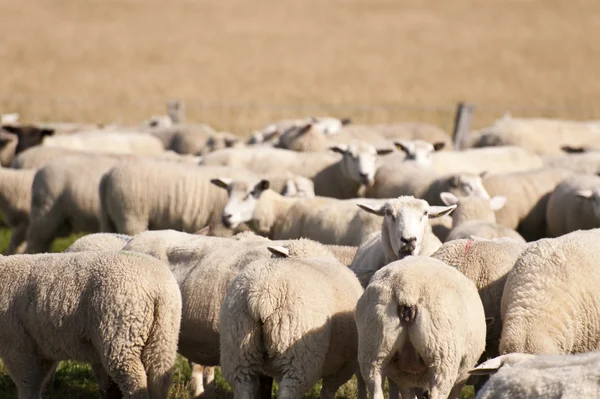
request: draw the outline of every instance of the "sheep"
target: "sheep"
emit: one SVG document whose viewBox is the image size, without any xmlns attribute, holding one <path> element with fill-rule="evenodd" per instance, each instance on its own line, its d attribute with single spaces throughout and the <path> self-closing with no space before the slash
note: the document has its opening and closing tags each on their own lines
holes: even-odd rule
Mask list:
<svg viewBox="0 0 600 399">
<path fill-rule="evenodd" d="M 431 399 L 459 398 L 460 391 L 467 378 L 469 369 L 473 367 L 484 349 L 486 331 L 484 310 L 474 283 L 457 270 L 436 259 L 420 256 L 410 256 L 390 264 L 376 272 L 356 307 L 356 320 L 359 338 L 358 356 L 361 373 L 373 399 L 383 399 L 383 377 L 386 376 L 398 386 L 403 398 L 414 398 L 418 390 L 427 390 Z"/>
<path fill-rule="evenodd" d="M 445 175 L 439 176 L 432 168 L 414 161 L 406 161 L 403 156 L 398 157 L 394 154 L 387 157 L 385 162 L 376 171 L 373 184 L 366 189 L 365 196 L 371 198 L 391 198 L 403 195 L 411 195 L 417 198 L 421 198 L 433 205 L 443 205 L 439 196 L 441 192 L 447 191 L 460 196 L 476 195 L 485 198 L 490 198 L 483 185 L 482 180 L 486 173 L 477 174 L 463 173 Z"/>
<path fill-rule="evenodd" d="M 6 224 L 12 229 L 12 234 L 7 254 L 23 253 L 25 249 L 25 242 L 29 221 L 31 197 L 31 187 L 34 179 L 35 171 L 31 170 L 17 170 L 5 168 L 0 168 L 0 200 L 0 211 Z"/>
<path fill-rule="evenodd" d="M 560 399 L 593 398 L 600 397 L 600 353 L 594 352 L 577 355 L 552 355 L 538 356 L 526 354 L 508 354 L 488 361 L 475 368 L 471 373 L 496 373 L 478 394 L 476 399 L 499 399 L 508 397 L 517 398 L 544 399 Z"/>
<path fill-rule="evenodd" d="M 441 198 L 445 205 L 456 205 L 457 207 L 452 216 L 452 229 L 448 235 L 446 240 L 448 241 L 475 236 L 489 239 L 494 238 L 507 237 L 520 242 L 526 242 L 516 231 L 496 223 L 495 211 L 502 208 L 506 202 L 506 197 L 498 196 L 488 199 L 473 196 L 467 197 L 459 197 L 447 192 L 442 192 Z"/>
<path fill-rule="evenodd" d="M 19 154 L 29 148 L 39 145 L 49 137 L 53 136 L 55 132 L 54 128 L 39 127 L 31 125 L 21 125 L 17 126 L 11 125 L 3 125 L 2 130 L 17 136 L 18 140 L 15 150 L 15 154 Z"/>
<path fill-rule="evenodd" d="M 161 153 L 165 150 L 161 141 L 153 136 L 147 134 L 136 132 L 98 131 L 90 131 L 67 135 L 47 137 L 42 141 L 42 146 L 65 148 L 82 151 L 124 154 L 153 155 L 157 155 Z"/>
<path fill-rule="evenodd" d="M 73 242 L 68 248 L 63 251 L 63 253 L 90 251 L 103 251 L 114 250 L 116 251 L 121 249 L 130 241 L 132 237 L 127 235 L 111 233 L 96 233 L 92 234 L 89 234 L 82 237 Z"/>
<path fill-rule="evenodd" d="M 314 126 L 318 132 L 326 135 L 330 135 L 338 133 L 342 127 L 350 124 L 352 119 L 346 118 L 341 119 L 330 117 L 311 117 L 309 118 L 284 120 L 278 121 L 270 124 L 257 133 L 264 135 L 275 135 L 279 137 L 291 130 L 309 125 Z"/>
<path fill-rule="evenodd" d="M 527 241 L 532 241 L 546 237 L 546 209 L 550 195 L 561 181 L 571 175 L 570 171 L 557 168 L 543 168 L 536 170 L 487 176 L 483 179 L 483 184 L 490 196 L 504 195 L 507 199 L 507 204 L 496 212 L 497 222 L 509 228 L 517 230 Z"/>
<path fill-rule="evenodd" d="M 54 237 L 65 236 L 73 232 L 98 232 L 100 228 L 100 199 L 98 193 L 98 188 L 103 175 L 119 162 L 118 158 L 89 155 L 87 156 L 70 156 L 53 161 L 36 172 L 31 187 L 31 208 L 29 216 L 29 225 L 27 229 L 27 242 L 26 253 L 33 253 L 48 252 Z"/>
<path fill-rule="evenodd" d="M 600 142 L 600 126 L 584 122 L 546 119 L 538 118 L 519 118 L 505 117 L 496 121 L 492 126 L 470 133 L 466 138 L 465 147 L 504 146 L 519 146 L 530 151 L 536 152 L 540 155 L 560 153 L 561 147 L 565 145 L 578 146 Z"/>
<path fill-rule="evenodd" d="M 210 136 L 206 141 L 204 145 L 196 155 L 204 155 L 221 149 L 228 148 L 236 148 L 243 147 L 245 144 L 242 142 L 240 137 L 228 132 L 219 132 Z"/>
<path fill-rule="evenodd" d="M 223 150 L 209 154 L 203 158 L 201 164 L 206 165 L 228 165 L 247 169 L 258 174 L 267 173 L 275 168 L 312 179 L 314 183 L 315 192 L 316 196 L 326 196 L 341 199 L 348 199 L 358 197 L 366 187 L 372 186 L 376 168 L 377 155 L 382 155 L 393 151 L 389 149 L 378 150 L 371 146 L 361 143 L 334 146 L 330 149 L 340 155 L 325 153 L 300 153 L 288 150 L 269 148 L 243 148 Z"/>
<path fill-rule="evenodd" d="M 364 203 L 357 204 L 360 208 L 369 213 L 383 218 L 380 232 L 373 233 L 358 249 L 355 257 L 350 267 L 358 275 L 363 287 L 367 284 L 374 272 L 393 261 L 412 255 L 421 255 L 428 256 L 435 252 L 442 244 L 431 231 L 428 219 L 436 218 L 450 213 L 455 209 L 456 205 L 446 207 L 430 206 L 426 201 L 407 196 L 392 199 L 377 207 Z"/>
<path fill-rule="evenodd" d="M 215 178 L 210 182 L 227 191 L 228 200 L 223 209 L 222 216 L 223 223 L 228 227 L 235 228 L 244 222 L 255 232 L 273 239 L 309 238 L 327 244 L 357 246 L 372 233 L 380 228 L 380 219 L 360 212 L 356 207 L 356 200 L 340 200 L 323 197 L 317 197 L 304 199 L 286 198 L 270 189 L 270 183 L 268 179 L 251 178 L 247 179 L 239 178 L 235 179 Z"/>
<path fill-rule="evenodd" d="M 484 308 L 487 324 L 486 349 L 482 357 L 483 361 L 489 357 L 494 357 L 499 355 L 498 349 L 502 328 L 500 306 L 505 283 L 509 272 L 520 255 L 528 244 L 505 238 L 500 238 L 491 240 L 476 238 L 474 239 L 459 239 L 445 243 L 435 252 L 430 257 L 438 259 L 460 271 L 474 283 L 478 290 Z"/>
<path fill-rule="evenodd" d="M 145 255 L 128 252 L 106 252 L 102 251 L 64 254 L 18 255 L 0 258 L 0 284 L 3 295 L 0 301 L 0 357 L 16 386 L 20 398 L 38 398 L 58 362 L 71 359 L 90 363 L 99 377 L 101 390 L 107 392 L 110 377 L 127 398 L 167 398 L 176 357 L 182 302 L 176 281 L 164 263 Z"/>
<path fill-rule="evenodd" d="M 575 173 L 588 174 L 595 174 L 600 172 L 600 152 L 595 151 L 586 152 L 582 151 L 577 153 L 572 153 L 560 155 L 552 155 L 544 157 L 544 163 L 546 167 L 562 168 L 563 169 L 569 170 Z"/>
<path fill-rule="evenodd" d="M 404 152 L 405 156 L 405 160 L 409 160 L 414 161 L 419 164 L 428 166 L 432 165 L 433 153 L 442 150 L 445 146 L 445 142 L 430 143 L 422 140 L 415 140 L 411 141 L 403 140 L 395 140 L 394 144 L 396 148 Z"/>
<path fill-rule="evenodd" d="M 260 376 L 263 372 L 279 381 L 279 397 L 301 398 L 322 377 L 321 398 L 334 398 L 336 392 L 357 370 L 357 335 L 354 313 L 357 302 L 363 290 L 355 275 L 336 260 L 321 258 L 292 259 L 284 256 L 283 258 L 257 260 L 243 269 L 232 282 L 224 299 L 220 317 L 220 330 L 221 368 L 236 397 L 254 397 L 260 390 Z M 366 395 L 360 395 L 361 399 L 366 399 Z"/>
<path fill-rule="evenodd" d="M 578 231 L 553 239 L 542 239 L 530 244 L 521 254 L 507 278 L 501 303 L 501 311 L 503 327 L 499 348 L 500 353 L 563 354 L 580 353 L 600 349 L 600 322 L 599 313 L 595 310 L 600 309 L 600 296 L 597 291 L 600 284 L 600 270 L 597 265 L 600 254 L 597 243 L 600 238 L 600 229 L 585 231 Z"/>
<path fill-rule="evenodd" d="M 600 227 L 600 177 L 595 175 L 575 175 L 566 179 L 556 186 L 549 198 L 546 210 L 547 232 L 547 237 L 556 237 L 580 229 L 589 229 Z"/>
<path fill-rule="evenodd" d="M 183 313 L 179 344 L 180 353 L 194 363 L 209 366 L 217 366 L 220 360 L 219 345 L 219 312 L 228 288 L 236 275 L 254 260 L 272 257 L 268 247 L 285 245 L 290 255 L 305 257 L 324 257 L 336 262 L 335 256 L 324 246 L 311 240 L 272 241 L 244 233 L 233 239 L 199 236 L 171 230 L 149 231 L 138 234 L 129 241 L 123 250 L 145 253 L 169 263 L 171 270 L 175 274 L 183 296 Z M 198 395 L 204 390 L 200 368 L 194 367 L 195 373 L 192 377 L 194 394 Z"/>
<path fill-rule="evenodd" d="M 468 149 L 461 151 L 445 151 L 437 152 L 432 155 L 432 167 L 439 173 L 451 174 L 452 173 L 478 173 L 487 172 L 491 174 L 496 173 L 504 173 L 536 169 L 543 167 L 544 165 L 543 159 L 538 155 L 523 148 L 512 146 L 504 146 L 502 147 L 493 147 Z"/>
</svg>

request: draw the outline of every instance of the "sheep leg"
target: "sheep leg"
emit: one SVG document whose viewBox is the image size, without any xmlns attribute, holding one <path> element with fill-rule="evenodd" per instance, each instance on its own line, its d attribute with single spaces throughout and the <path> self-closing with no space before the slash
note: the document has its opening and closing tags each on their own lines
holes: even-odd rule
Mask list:
<svg viewBox="0 0 600 399">
<path fill-rule="evenodd" d="M 27 225 L 25 222 L 24 224 L 20 224 L 13 228 L 10 244 L 8 250 L 7 255 L 10 255 L 18 253 L 23 253 L 25 248 L 24 247 L 27 231 Z"/>
<path fill-rule="evenodd" d="M 405 388 L 400 391 L 401 393 L 401 399 L 414 399 L 416 398 L 416 394 L 414 389 L 410 388 Z"/>
<path fill-rule="evenodd" d="M 400 393 L 398 388 L 396 384 L 389 378 L 387 378 L 388 384 L 389 399 L 400 399 Z M 405 399 L 403 394 L 401 399 Z"/>
<path fill-rule="evenodd" d="M 290 373 L 285 373 L 279 385 L 279 390 L 277 395 L 277 399 L 302 399 L 306 391 L 311 388 L 312 384 L 308 383 L 308 378 L 298 378 L 298 376 L 304 377 L 301 373 L 297 372 L 300 370 L 294 370 Z"/>
<path fill-rule="evenodd" d="M 344 367 L 336 374 L 332 376 L 327 376 L 323 378 L 322 384 L 322 388 L 320 394 L 320 399 L 334 399 L 336 393 L 339 388 L 351 378 L 354 373 L 355 369 L 355 364 L 349 364 Z"/>
<path fill-rule="evenodd" d="M 44 386 L 52 372 L 56 366 L 56 362 L 45 360 L 36 359 L 33 355 L 20 353 L 22 354 L 17 355 L 21 357 L 18 365 L 10 361 L 4 363 L 10 375 L 17 387 L 18 399 L 40 399 Z"/>
<path fill-rule="evenodd" d="M 252 375 L 246 375 L 243 380 L 237 378 L 232 385 L 233 393 L 233 397 L 236 399 L 254 399 L 257 397 L 260 390 L 260 382 L 258 376 Z"/>
<path fill-rule="evenodd" d="M 268 376 L 262 375 L 259 377 L 260 383 L 259 398 L 264 399 L 270 399 L 272 396 L 272 391 L 273 379 Z"/>
<path fill-rule="evenodd" d="M 214 367 L 208 367 L 188 361 L 192 370 L 190 385 L 192 393 L 192 397 L 196 398 L 205 397 L 214 397 L 215 393 L 214 380 Z"/>
<path fill-rule="evenodd" d="M 135 399 L 149 399 L 148 385 L 146 372 L 141 359 L 141 353 L 133 353 L 132 348 L 129 348 L 130 353 L 117 352 L 105 357 L 104 365 L 109 375 L 118 386 L 124 397 Z"/>
<path fill-rule="evenodd" d="M 191 376 L 190 385 L 192 396 L 193 398 L 197 398 L 201 396 L 204 392 L 203 376 L 204 366 L 195 363 L 188 360 L 191 370 Z"/>
<path fill-rule="evenodd" d="M 458 399 L 460 398 L 460 394 L 469 376 L 468 374 L 467 374 L 460 377 L 459 378 L 454 384 L 449 395 L 448 396 L 449 399 Z"/>
<path fill-rule="evenodd" d="M 451 370 L 458 370 L 458 365 L 450 365 L 450 367 L 444 367 L 444 370 L 442 370 L 438 367 L 434 367 L 430 369 L 430 399 L 442 399 L 455 398 L 449 396 L 453 390 L 455 384 L 453 380 L 447 376 L 452 373 Z M 460 388 L 458 392 L 460 395 Z M 464 384 L 464 381 L 461 382 Z"/>
</svg>

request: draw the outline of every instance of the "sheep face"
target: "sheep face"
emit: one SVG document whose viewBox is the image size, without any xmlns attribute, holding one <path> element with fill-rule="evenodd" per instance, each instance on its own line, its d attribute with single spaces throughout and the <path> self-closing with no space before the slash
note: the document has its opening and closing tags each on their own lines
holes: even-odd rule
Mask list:
<svg viewBox="0 0 600 399">
<path fill-rule="evenodd" d="M 444 142 L 440 142 L 432 144 L 423 140 L 405 141 L 394 141 L 396 148 L 402 151 L 406 154 L 406 160 L 412 160 L 423 165 L 432 165 L 432 154 L 436 151 L 438 151 L 444 148 L 445 144 Z"/>
<path fill-rule="evenodd" d="M 449 183 L 449 191 L 459 197 L 476 196 L 487 199 L 491 199 L 483 184 L 482 178 L 488 173 L 484 172 L 478 175 L 465 173 L 458 174 L 451 177 Z"/>
<path fill-rule="evenodd" d="M 229 228 L 236 228 L 242 223 L 252 220 L 254 212 L 256 208 L 257 201 L 263 191 L 268 189 L 270 184 L 268 180 L 260 180 L 258 183 L 254 182 L 233 182 L 229 179 L 220 178 L 222 179 L 212 179 L 210 182 L 228 191 L 228 201 L 224 208 L 222 215 L 222 221 L 225 226 Z"/>
<path fill-rule="evenodd" d="M 393 151 L 390 149 L 376 149 L 372 146 L 362 143 L 347 145 L 337 145 L 330 148 L 332 150 L 343 155 L 341 162 L 343 173 L 346 177 L 355 182 L 363 185 L 369 187 L 374 184 L 374 178 L 376 170 L 376 165 L 377 155 L 383 155 Z"/>
<path fill-rule="evenodd" d="M 440 217 L 448 214 L 457 207 L 454 205 L 446 207 L 436 206 L 430 206 L 426 201 L 415 198 L 411 196 L 404 196 L 387 202 L 379 208 L 371 208 L 369 205 L 357 204 L 363 209 L 369 212 L 383 217 L 382 232 L 382 241 L 386 252 L 386 256 L 392 259 L 402 259 L 407 256 L 416 255 L 420 253 L 424 237 L 428 227 L 428 219 Z"/>
<path fill-rule="evenodd" d="M 596 217 L 600 218 L 600 188 L 596 188 L 594 189 L 590 189 L 580 190 L 576 192 L 576 196 L 583 199 L 591 202 L 594 213 Z"/>
</svg>

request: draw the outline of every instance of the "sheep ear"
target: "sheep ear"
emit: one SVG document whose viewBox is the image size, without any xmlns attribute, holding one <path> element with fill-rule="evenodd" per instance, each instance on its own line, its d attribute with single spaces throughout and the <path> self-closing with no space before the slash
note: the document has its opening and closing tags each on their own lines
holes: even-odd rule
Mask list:
<svg viewBox="0 0 600 399">
<path fill-rule="evenodd" d="M 329 150 L 343 155 L 344 154 L 348 151 L 348 145 L 340 144 L 337 145 L 329 147 Z"/>
<path fill-rule="evenodd" d="M 437 142 L 433 144 L 434 150 L 434 151 L 438 151 L 442 150 L 445 146 L 445 142 Z"/>
<path fill-rule="evenodd" d="M 313 122 L 307 124 L 303 126 L 298 129 L 298 134 L 301 135 L 307 133 L 311 128 L 313 123 L 315 123 L 316 119 L 313 119 Z"/>
<path fill-rule="evenodd" d="M 265 190 L 269 189 L 270 185 L 270 184 L 269 180 L 263 179 L 255 186 L 255 189 L 259 190 L 259 192 L 265 191 Z"/>
<path fill-rule="evenodd" d="M 449 192 L 444 192 L 440 193 L 440 198 L 445 205 L 449 206 L 454 205 L 458 203 L 458 198 L 453 194 Z"/>
<path fill-rule="evenodd" d="M 380 155 L 386 155 L 394 151 L 393 149 L 389 148 L 378 148 L 380 149 L 376 149 L 377 154 Z"/>
<path fill-rule="evenodd" d="M 229 185 L 231 184 L 232 180 L 228 178 L 214 178 L 216 179 L 211 179 L 211 183 L 221 188 L 228 189 Z"/>
<path fill-rule="evenodd" d="M 394 144 L 397 149 L 406 153 L 407 155 L 410 154 L 410 149 L 408 143 L 398 140 L 393 142 L 395 143 Z"/>
<path fill-rule="evenodd" d="M 289 251 L 288 249 L 282 246 L 270 246 L 266 248 L 276 257 L 279 258 L 287 258 L 290 256 Z"/>
<path fill-rule="evenodd" d="M 591 189 L 586 189 L 584 190 L 579 190 L 575 192 L 576 196 L 581 198 L 588 199 L 592 197 L 593 193 Z"/>
<path fill-rule="evenodd" d="M 490 199 L 490 205 L 492 210 L 495 211 L 499 210 L 499 209 L 503 208 L 506 203 L 507 199 L 505 196 L 496 196 Z"/>
<path fill-rule="evenodd" d="M 438 218 L 449 214 L 458 206 L 455 204 L 450 206 L 445 207 L 441 206 L 430 206 L 428 210 L 428 216 L 430 219 L 433 218 Z"/>
<path fill-rule="evenodd" d="M 225 146 L 229 148 L 234 146 L 238 143 L 239 139 L 240 138 L 229 138 L 225 139 Z"/>
<path fill-rule="evenodd" d="M 487 175 L 488 177 L 489 172 L 488 171 L 484 171 L 479 174 L 479 175 L 481 179 L 484 179 Z"/>
<path fill-rule="evenodd" d="M 467 372 L 472 375 L 486 375 L 493 374 L 501 368 L 503 364 L 502 360 L 502 356 L 500 356 L 489 360 L 472 369 Z"/>
<path fill-rule="evenodd" d="M 194 231 L 194 235 L 207 236 L 209 235 L 211 230 L 211 226 L 209 225 L 206 226 L 195 232 Z"/>
<path fill-rule="evenodd" d="M 585 152 L 585 149 L 582 147 L 578 147 L 566 145 L 560 147 L 563 152 L 570 153 L 581 153 Z"/>
<path fill-rule="evenodd" d="M 352 123 L 352 119 L 350 118 L 344 118 L 340 120 L 340 121 L 342 125 L 343 126 L 348 125 Z"/>
<path fill-rule="evenodd" d="M 384 209 L 385 208 L 381 207 L 376 208 L 368 204 L 365 204 L 357 203 L 357 207 L 358 206 L 365 211 L 378 216 L 384 216 L 385 214 Z"/>
</svg>

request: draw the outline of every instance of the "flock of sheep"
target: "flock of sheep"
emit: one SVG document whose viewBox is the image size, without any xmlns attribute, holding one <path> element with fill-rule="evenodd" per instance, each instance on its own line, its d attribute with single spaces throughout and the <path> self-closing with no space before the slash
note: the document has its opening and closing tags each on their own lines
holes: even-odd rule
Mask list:
<svg viewBox="0 0 600 399">
<path fill-rule="evenodd" d="M 298 399 L 320 379 L 322 399 L 333 398 L 338 388 L 356 374 L 359 399 L 383 399 L 385 378 L 392 398 L 457 398 L 467 380 L 477 388 L 477 398 L 600 398 L 600 352 L 600 308 L 600 164 L 600 126 L 594 123 L 504 117 L 488 128 L 469 133 L 455 152 L 447 132 L 426 124 L 361 125 L 330 117 L 289 120 L 273 123 L 244 142 L 237 135 L 182 121 L 180 104 L 172 103 L 167 116 L 155 118 L 139 126 L 99 126 L 91 124 L 19 124 L 16 117 L 6 118 L 0 134 L 0 211 L 12 232 L 8 256 L 0 257 L 0 357 L 16 385 L 20 399 L 41 397 L 59 361 L 71 359 L 91 364 L 104 397 L 167 398 L 177 352 L 192 363 L 192 396 L 214 395 L 214 366 L 220 366 L 237 399 L 270 397 L 273 378 L 279 383 L 278 397 Z M 53 239 L 78 231 L 89 232 L 61 254 L 48 254 Z"/>
</svg>

